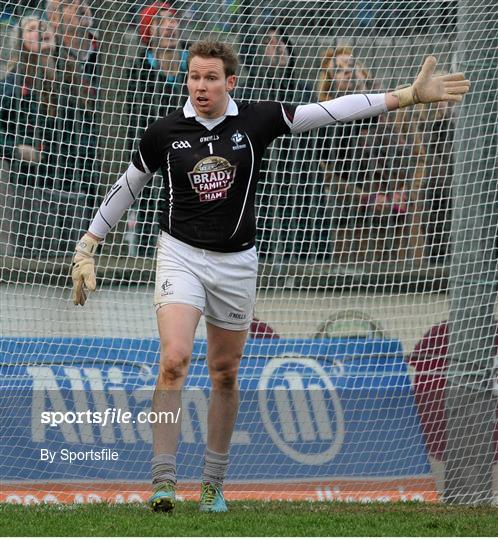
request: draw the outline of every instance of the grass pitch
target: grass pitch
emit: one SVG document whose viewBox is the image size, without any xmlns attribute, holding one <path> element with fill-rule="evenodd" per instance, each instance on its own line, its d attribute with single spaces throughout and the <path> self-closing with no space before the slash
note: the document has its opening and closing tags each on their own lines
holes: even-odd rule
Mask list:
<svg viewBox="0 0 498 540">
<path fill-rule="evenodd" d="M 103 503 L 88 505 L 48 505 L 27 506 L 0 504 L 0 530 L 3 536 L 278 536 L 496 536 L 498 532 L 498 509 L 487 507 L 471 508 L 419 503 L 366 504 L 327 502 L 231 502 L 228 514 L 199 514 L 197 502 L 180 502 L 172 514 L 155 514 L 143 505 L 112 505 Z"/>
</svg>

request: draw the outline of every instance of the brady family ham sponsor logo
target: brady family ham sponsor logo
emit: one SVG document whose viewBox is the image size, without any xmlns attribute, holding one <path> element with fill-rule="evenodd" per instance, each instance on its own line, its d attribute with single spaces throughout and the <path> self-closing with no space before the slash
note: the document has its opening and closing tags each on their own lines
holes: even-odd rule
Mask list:
<svg viewBox="0 0 498 540">
<path fill-rule="evenodd" d="M 198 193 L 201 202 L 223 199 L 227 198 L 227 194 L 228 190 L 234 181 L 236 172 L 236 167 L 232 165 L 226 159 L 216 156 L 208 156 L 200 161 L 196 164 L 193 171 L 188 173 L 189 178 L 193 189 Z"/>
</svg>

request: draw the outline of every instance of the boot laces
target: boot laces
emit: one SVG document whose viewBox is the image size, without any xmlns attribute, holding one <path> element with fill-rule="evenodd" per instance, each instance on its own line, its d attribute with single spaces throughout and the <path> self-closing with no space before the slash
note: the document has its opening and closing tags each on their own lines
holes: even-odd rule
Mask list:
<svg viewBox="0 0 498 540">
<path fill-rule="evenodd" d="M 220 487 L 213 483 L 207 482 L 202 484 L 202 497 L 203 501 L 207 504 L 213 504 L 217 495 L 220 491 Z"/>
</svg>

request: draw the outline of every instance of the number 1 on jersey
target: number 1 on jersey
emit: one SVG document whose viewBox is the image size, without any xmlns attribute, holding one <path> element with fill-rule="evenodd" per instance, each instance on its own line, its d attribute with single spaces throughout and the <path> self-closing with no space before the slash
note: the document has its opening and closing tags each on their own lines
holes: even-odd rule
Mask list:
<svg viewBox="0 0 498 540">
<path fill-rule="evenodd" d="M 214 150 L 213 149 L 213 144 L 214 143 L 210 142 L 208 144 L 210 155 L 213 155 Z"/>
</svg>

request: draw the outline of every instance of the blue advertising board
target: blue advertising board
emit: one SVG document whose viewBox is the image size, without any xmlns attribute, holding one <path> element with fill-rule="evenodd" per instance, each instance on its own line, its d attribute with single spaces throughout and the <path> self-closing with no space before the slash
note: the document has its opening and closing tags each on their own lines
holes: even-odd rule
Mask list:
<svg viewBox="0 0 498 540">
<path fill-rule="evenodd" d="M 240 370 L 240 407 L 232 443 L 228 478 L 232 481 L 294 481 L 300 479 L 352 478 L 390 478 L 429 474 L 427 455 L 400 341 L 351 338 L 329 340 L 252 340 L 248 342 Z M 0 338 L 0 450 L 3 481 L 104 480 L 127 481 L 146 481 L 150 478 L 151 424 L 137 421 L 141 413 L 148 414 L 158 371 L 159 341 L 150 339 L 91 338 Z M 206 422 L 210 384 L 207 370 L 205 341 L 196 341 L 192 363 L 182 397 L 181 413 L 182 421 L 177 467 L 179 479 L 194 480 L 200 478 L 206 439 Z M 42 422 L 42 413 L 72 413 L 65 419 L 74 420 L 74 412 L 111 410 L 106 424 L 66 421 L 52 425 Z M 104 449 L 119 455 L 117 460 L 62 460 L 61 453 L 99 451 Z M 46 457 L 55 453 L 60 457 L 51 461 Z M 123 413 L 129 413 L 128 422 L 123 421 Z"/>
</svg>

